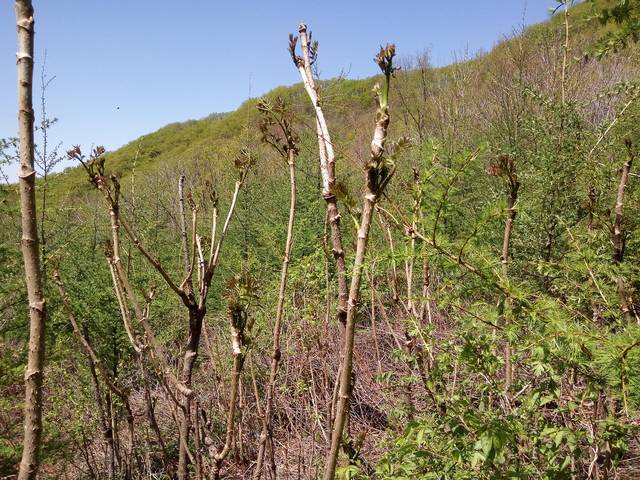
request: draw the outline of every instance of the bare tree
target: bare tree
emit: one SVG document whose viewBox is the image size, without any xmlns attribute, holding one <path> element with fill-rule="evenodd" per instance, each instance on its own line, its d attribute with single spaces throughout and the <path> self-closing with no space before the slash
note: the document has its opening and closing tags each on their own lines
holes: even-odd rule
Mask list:
<svg viewBox="0 0 640 480">
<path fill-rule="evenodd" d="M 205 421 L 209 431 L 205 431 L 204 442 L 213 464 L 211 468 L 211 477 L 215 480 L 219 480 L 223 463 L 231 450 L 235 432 L 236 412 L 239 407 L 239 396 L 241 385 L 241 378 L 247 353 L 248 342 L 246 336 L 253 323 L 249 316 L 249 310 L 256 298 L 254 280 L 246 271 L 229 280 L 226 287 L 227 307 L 227 314 L 230 326 L 233 363 L 232 369 L 231 388 L 227 410 L 227 414 L 224 444 L 219 448 L 215 448 L 215 443 L 209 434 L 211 430 L 209 422 Z"/>
<path fill-rule="evenodd" d="M 29 347 L 27 367 L 25 374 L 25 409 L 23 449 L 18 478 L 20 480 L 36 478 L 40 464 L 39 457 L 42 433 L 42 391 L 45 350 L 45 337 L 46 309 L 42 286 L 42 273 L 40 268 L 35 191 L 34 146 L 34 116 L 32 102 L 33 61 L 34 45 L 34 19 L 32 2 L 28 0 L 16 0 L 15 9 L 18 39 L 17 66 L 18 88 L 18 109 L 20 156 L 19 184 L 22 234 L 22 251 L 28 295 L 30 318 Z"/>
<path fill-rule="evenodd" d="M 68 152 L 68 156 L 82 163 L 96 189 L 102 193 L 109 206 L 112 234 L 110 266 L 117 298 L 120 305 L 127 332 L 133 344 L 137 343 L 132 332 L 130 314 L 126 305 L 129 301 L 133 307 L 135 317 L 142 326 L 150 345 L 151 357 L 165 384 L 167 394 L 181 410 L 178 475 L 181 480 L 188 478 L 188 465 L 193 457 L 188 448 L 191 425 L 191 408 L 195 392 L 192 388 L 192 375 L 198 351 L 204 318 L 206 314 L 208 293 L 220 258 L 221 249 L 234 213 L 240 191 L 255 160 L 248 150 L 243 149 L 235 160 L 239 175 L 235 183 L 229 209 L 221 231 L 217 233 L 218 206 L 215 192 L 210 192 L 213 209 L 209 255 L 206 259 L 203 252 L 203 240 L 197 232 L 198 208 L 190 195 L 188 199 L 192 214 L 191 256 L 184 261 L 185 275 L 181 283 L 177 284 L 159 260 L 144 246 L 131 226 L 123 217 L 119 204 L 120 184 L 115 174 L 107 177 L 105 173 L 104 147 L 96 148 L 87 162 L 78 146 Z M 189 332 L 180 375 L 174 375 L 167 361 L 166 357 L 149 324 L 147 309 L 140 306 L 119 255 L 119 234 L 121 226 L 128 238 L 147 261 L 163 279 L 168 287 L 176 294 L 188 311 Z M 181 252 L 189 251 L 184 246 L 186 239 L 186 219 L 181 219 Z M 180 205 L 183 205 L 183 179 L 178 181 Z M 197 292 L 194 287 L 194 270 L 197 274 Z M 181 400 L 172 393 L 172 389 L 179 392 Z M 185 215 L 185 208 L 181 207 L 181 216 Z M 139 345 L 138 349 L 143 349 L 145 345 Z"/>
<path fill-rule="evenodd" d="M 289 173 L 290 187 L 290 204 L 284 253 L 282 265 L 276 313 L 273 330 L 273 343 L 269 377 L 262 418 L 262 428 L 259 439 L 258 453 L 253 478 L 257 480 L 261 479 L 268 437 L 272 437 L 272 413 L 278 368 L 281 356 L 280 341 L 282 319 L 284 310 L 285 294 L 287 285 L 288 271 L 293 240 L 293 231 L 296 207 L 296 194 L 295 161 L 298 154 L 297 139 L 291 128 L 291 120 L 283 100 L 279 97 L 273 107 L 267 100 L 262 100 L 258 105 L 258 109 L 265 115 L 261 127 L 264 141 L 272 145 L 281 156 L 287 161 Z M 273 440 L 270 446 L 273 450 Z"/>
<path fill-rule="evenodd" d="M 189 312 L 189 334 L 187 347 L 184 356 L 180 380 L 190 390 L 194 364 L 197 356 L 204 317 L 206 313 L 206 303 L 212 279 L 219 262 L 221 248 L 233 215 L 240 190 L 244 184 L 249 170 L 255 160 L 248 150 L 244 150 L 234 159 L 239 171 L 239 176 L 235 183 L 230 206 L 218 240 L 214 248 L 214 241 L 216 236 L 217 214 L 217 208 L 214 208 L 211 232 L 212 236 L 209 257 L 206 262 L 203 256 L 200 237 L 196 234 L 195 207 L 193 207 L 194 212 L 191 268 L 182 283 L 180 290 L 187 293 L 188 303 L 185 303 Z M 183 412 L 183 420 L 181 426 L 181 441 L 178 474 L 180 479 L 188 478 L 187 465 L 188 454 L 187 449 L 189 434 L 191 426 L 190 417 L 192 395 L 185 395 L 182 406 Z M 196 253 L 198 257 L 198 297 L 193 293 L 192 280 Z"/>
<path fill-rule="evenodd" d="M 340 270 L 344 268 L 344 254 L 337 207 L 333 188 L 335 184 L 335 159 L 328 129 L 311 69 L 316 60 L 317 42 L 311 45 L 306 26 L 303 22 L 299 27 L 302 57 L 296 54 L 297 37 L 290 35 L 289 50 L 293 60 L 301 75 L 305 89 L 314 107 L 319 147 L 323 197 L 327 203 L 327 216 L 331 225 L 333 249 L 338 272 L 338 292 L 339 296 L 338 317 L 345 324 L 345 333 L 336 410 L 332 428 L 330 448 L 327 453 L 324 476 L 325 480 L 330 480 L 334 478 L 344 428 L 348 418 L 349 401 L 351 394 L 354 340 L 355 334 L 355 319 L 359 298 L 361 281 L 372 218 L 375 206 L 394 172 L 393 162 L 385 158 L 385 146 L 389 121 L 388 103 L 390 82 L 394 69 L 392 64 L 395 53 L 395 45 L 388 45 L 381 49 L 375 60 L 385 76 L 383 87 L 376 85 L 376 93 L 378 104 L 374 134 L 370 150 L 370 158 L 365 167 L 365 186 L 358 230 L 355 256 L 350 288 L 346 293 L 346 274 Z"/>
<path fill-rule="evenodd" d="M 501 255 L 501 271 L 504 282 L 508 282 L 510 249 L 511 240 L 513 228 L 517 212 L 515 206 L 517 201 L 520 184 L 516 172 L 515 161 L 512 156 L 505 154 L 501 154 L 488 166 L 488 172 L 490 175 L 503 178 L 506 186 L 507 213 L 503 235 Z M 514 378 L 512 355 L 512 351 L 509 339 L 505 337 L 504 356 L 505 365 L 504 380 L 504 386 L 505 392 L 509 390 Z M 511 297 L 507 294 L 502 300 L 502 317 L 500 323 L 504 325 L 508 325 L 511 306 Z"/>
<path fill-rule="evenodd" d="M 348 301 L 338 399 L 335 418 L 332 430 L 330 448 L 327 454 L 324 475 L 324 480 L 333 480 L 337 463 L 345 423 L 348 415 L 353 365 L 353 351 L 355 335 L 355 320 L 358 307 L 362 274 L 374 209 L 395 171 L 393 164 L 385 156 L 385 147 L 390 116 L 388 105 L 390 80 L 393 72 L 393 58 L 395 54 L 395 45 L 388 45 L 381 49 L 375 60 L 384 75 L 384 85 L 376 88 L 378 106 L 369 162 L 365 167 L 365 185 L 358 231 L 355 256 Z"/>
<path fill-rule="evenodd" d="M 65 158 L 59 154 L 60 142 L 51 149 L 49 143 L 49 129 L 57 122 L 57 118 L 48 118 L 46 107 L 46 91 L 55 77 L 49 77 L 46 73 L 46 50 L 40 75 L 41 86 L 40 95 L 40 119 L 38 129 L 40 134 L 41 146 L 34 145 L 35 153 L 35 163 L 39 170 L 39 174 L 42 179 L 40 191 L 41 209 L 39 226 L 43 284 L 46 286 L 47 276 L 47 245 L 46 212 L 49 186 L 48 182 L 50 174 L 57 165 Z"/>
<path fill-rule="evenodd" d="M 612 230 L 613 260 L 614 264 L 619 267 L 623 261 L 625 252 L 626 242 L 624 227 L 624 202 L 625 192 L 628 182 L 634 156 L 632 148 L 632 144 L 630 140 L 626 140 L 627 156 L 621 170 L 614 211 L 615 216 Z M 618 274 L 616 281 L 617 290 L 621 309 L 625 320 L 630 322 L 633 318 L 633 303 L 630 298 L 622 276 Z"/>
<path fill-rule="evenodd" d="M 339 321 L 344 324 L 346 320 L 348 293 L 345 265 L 345 256 L 342 244 L 342 235 L 340 227 L 340 215 L 337 205 L 337 198 L 334 190 L 336 182 L 335 173 L 335 153 L 313 75 L 312 68 L 316 60 L 317 42 L 311 43 L 311 33 L 307 34 L 307 26 L 301 22 L 299 29 L 302 57 L 296 54 L 297 37 L 290 35 L 289 48 L 294 64 L 299 70 L 306 91 L 312 103 L 316 118 L 316 127 L 319 147 L 320 169 L 322 180 L 322 196 L 326 203 L 327 216 L 331 229 L 332 250 L 336 265 L 338 285 L 338 297 L 337 316 Z"/>
</svg>

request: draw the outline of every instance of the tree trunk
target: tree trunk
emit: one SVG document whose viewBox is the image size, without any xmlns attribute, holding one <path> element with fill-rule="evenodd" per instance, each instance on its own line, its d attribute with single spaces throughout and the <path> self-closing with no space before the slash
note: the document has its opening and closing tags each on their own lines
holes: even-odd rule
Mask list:
<svg viewBox="0 0 640 480">
<path fill-rule="evenodd" d="M 272 412 L 277 372 L 281 355 L 280 344 L 281 323 L 283 314 L 289 264 L 293 238 L 293 229 L 295 217 L 296 202 L 295 159 L 296 151 L 291 147 L 288 151 L 288 161 L 290 181 L 290 206 L 284 256 L 282 266 L 278 300 L 273 331 L 273 348 L 271 360 L 269 381 L 265 401 L 265 409 L 263 417 L 261 433 L 259 439 L 259 447 L 253 479 L 257 480 L 261 479 L 268 437 L 272 434 Z"/>
<path fill-rule="evenodd" d="M 507 202 L 507 217 L 504 230 L 501 260 L 501 267 L 505 282 L 508 277 L 508 269 L 510 246 L 512 231 L 516 216 L 515 204 L 517 200 L 519 184 L 515 179 L 512 183 L 510 180 L 510 189 Z M 504 387 L 505 391 L 509 391 L 514 379 L 514 375 L 511 344 L 508 338 L 505 338 L 504 354 L 505 368 Z M 503 322 L 506 326 L 509 320 L 511 305 L 511 299 L 507 294 L 504 299 L 503 309 Z"/>
<path fill-rule="evenodd" d="M 361 281 L 373 212 L 376 204 L 393 174 L 393 171 L 389 172 L 384 164 L 384 156 L 389 122 L 388 103 L 388 94 L 391 75 L 393 71 L 392 61 L 396 48 L 392 45 L 381 49 L 376 61 L 385 75 L 385 82 L 383 88 L 378 90 L 378 108 L 373 138 L 371 145 L 371 157 L 365 169 L 365 186 L 362 209 L 357 237 L 356 249 L 348 301 L 338 398 L 335 418 L 332 430 L 330 447 L 326 458 L 324 480 L 334 480 L 335 473 L 344 427 L 347 420 L 352 387 L 353 353 L 355 334 L 355 322 L 359 299 Z"/>
<path fill-rule="evenodd" d="M 34 145 L 32 94 L 34 31 L 33 7 L 31 0 L 16 0 L 15 9 L 18 38 L 17 67 L 18 87 L 18 113 L 20 148 L 20 167 L 19 180 L 22 238 L 22 251 L 29 304 L 30 330 L 28 360 L 25 375 L 25 408 L 23 449 L 18 478 L 24 480 L 36 478 L 39 467 L 39 456 L 42 432 L 42 391 L 45 348 L 45 332 L 46 312 L 40 267 L 35 194 Z"/>
<path fill-rule="evenodd" d="M 200 315 L 199 309 L 195 306 L 189 309 L 189 317 L 190 331 L 188 344 L 184 356 L 183 363 L 183 367 L 180 380 L 188 389 L 191 389 L 193 368 L 198 352 L 199 341 L 200 339 L 204 314 Z M 189 477 L 188 472 L 189 457 L 188 456 L 188 443 L 191 427 L 190 414 L 191 416 L 191 396 L 184 394 L 182 407 L 183 415 L 180 427 L 180 441 L 179 454 L 178 477 L 180 480 L 184 480 Z"/>
<path fill-rule="evenodd" d="M 225 442 L 221 449 L 220 449 L 212 455 L 213 463 L 211 477 L 215 480 L 219 480 L 222 465 L 231 448 L 235 427 L 235 418 L 238 401 L 238 394 L 241 376 L 244 364 L 245 357 L 243 339 L 243 331 L 239 330 L 232 326 L 233 350 L 233 359 L 232 382 L 227 417 L 225 438 Z"/>
<path fill-rule="evenodd" d="M 299 27 L 301 46 L 303 57 L 297 57 L 295 53 L 295 42 L 290 47 L 294 62 L 300 73 L 306 91 L 313 105 L 315 112 L 320 161 L 320 169 L 322 180 L 322 196 L 326 203 L 326 211 L 331 228 L 332 250 L 336 265 L 338 285 L 338 299 L 337 316 L 339 321 L 344 324 L 346 321 L 348 293 L 345 264 L 345 256 L 342 244 L 342 235 L 340 227 L 340 215 L 334 190 L 335 184 L 335 156 L 333 146 L 318 95 L 312 72 L 311 66 L 315 59 L 315 52 L 310 51 L 309 39 L 306 25 L 302 22 Z"/>
<path fill-rule="evenodd" d="M 372 212 L 378 197 L 367 190 L 363 207 L 357 241 L 356 254 L 351 282 L 346 321 L 342 365 L 339 383 L 339 391 L 335 418 L 332 430 L 331 443 L 326 462 L 324 480 L 334 480 L 339 450 L 342 440 L 342 436 L 348 413 L 351 390 L 351 381 L 353 366 L 353 352 L 355 336 L 355 321 L 360 290 L 360 286 L 370 228 Z"/>
<path fill-rule="evenodd" d="M 625 192 L 628 181 L 633 160 L 632 146 L 630 141 L 626 140 L 627 152 L 627 159 L 624 163 L 622 168 L 617 192 L 615 208 L 615 216 L 612 235 L 613 251 L 613 262 L 618 268 L 624 260 L 625 247 L 624 216 L 624 200 Z M 630 322 L 633 318 L 631 302 L 629 300 L 629 293 L 626 288 L 623 277 L 619 274 L 616 280 L 616 285 L 621 309 L 625 320 Z"/>
<path fill-rule="evenodd" d="M 488 166 L 487 173 L 492 176 L 500 177 L 505 184 L 507 206 L 500 261 L 501 267 L 502 281 L 508 283 L 509 270 L 510 246 L 513 228 L 517 213 L 515 207 L 517 201 L 520 184 L 516 172 L 515 160 L 511 155 L 501 154 Z M 513 382 L 514 374 L 511 345 L 506 327 L 510 320 L 512 299 L 508 288 L 501 288 L 503 295 L 501 299 L 501 311 L 499 311 L 498 326 L 494 325 L 494 336 L 498 327 L 503 328 L 507 333 L 504 343 L 503 351 L 505 364 L 503 385 L 505 392 L 509 391 Z"/>
</svg>

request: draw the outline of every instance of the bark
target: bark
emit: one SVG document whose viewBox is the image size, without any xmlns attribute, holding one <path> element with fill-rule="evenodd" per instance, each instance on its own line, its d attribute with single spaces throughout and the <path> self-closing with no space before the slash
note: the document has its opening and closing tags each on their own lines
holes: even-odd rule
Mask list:
<svg viewBox="0 0 640 480">
<path fill-rule="evenodd" d="M 28 0 L 15 0 L 15 10 L 18 42 L 17 63 L 18 120 L 19 126 L 20 159 L 19 183 L 22 238 L 22 252 L 28 296 L 30 324 L 28 360 L 25 375 L 25 405 L 23 451 L 19 470 L 18 479 L 23 480 L 36 478 L 39 468 L 42 431 L 42 392 L 45 345 L 46 310 L 42 287 L 42 273 L 40 267 L 35 194 L 34 145 L 34 117 L 32 101 L 33 60 L 34 44 L 34 22 L 32 1 Z"/>
<path fill-rule="evenodd" d="M 244 333 L 243 329 L 236 326 L 233 319 L 233 312 L 230 313 L 232 336 L 233 358 L 233 362 L 231 392 L 228 407 L 225 438 L 225 442 L 221 449 L 212 454 L 213 461 L 212 474 L 212 479 L 219 480 L 222 465 L 231 449 L 235 428 L 235 417 L 238 404 L 238 396 L 240 381 L 245 359 Z M 209 438 L 208 445 L 212 447 L 212 442 Z"/>
<path fill-rule="evenodd" d="M 203 316 L 199 315 L 196 307 L 189 309 L 189 321 L 190 329 L 189 338 L 183 361 L 183 367 L 180 380 L 187 388 L 191 389 L 193 368 L 197 355 L 202 326 Z M 191 396 L 185 394 L 182 405 L 183 415 L 180 427 L 180 443 L 178 473 L 178 478 L 182 480 L 188 478 L 188 466 L 189 462 L 188 451 L 188 440 L 190 435 L 191 425 L 190 419 L 191 411 Z"/>
<path fill-rule="evenodd" d="M 189 325 L 189 334 L 187 347 L 183 359 L 183 367 L 180 380 L 187 388 L 191 388 L 193 368 L 198 350 L 204 316 L 204 311 L 199 311 L 193 292 L 193 267 L 195 260 L 195 247 L 192 249 L 191 262 L 189 258 L 187 238 L 186 219 L 184 204 L 184 186 L 185 176 L 181 174 L 178 185 L 181 243 L 185 278 L 180 287 L 184 288 L 189 299 L 188 311 Z M 178 473 L 178 479 L 188 479 L 188 466 L 189 462 L 188 443 L 191 427 L 191 399 L 188 395 L 183 397 L 182 410 L 183 415 L 180 426 L 180 439 Z M 197 242 L 196 235 L 196 215 L 195 208 L 193 208 L 192 233 L 192 244 L 195 246 Z"/>
<path fill-rule="evenodd" d="M 378 108 L 373 138 L 371 145 L 371 157 L 365 169 L 365 185 L 361 217 L 357 237 L 356 249 L 348 301 L 338 399 L 331 437 L 331 443 L 325 462 L 324 480 L 334 480 L 335 473 L 344 427 L 347 420 L 351 393 L 353 366 L 353 351 L 355 336 L 355 323 L 359 300 L 360 287 L 373 213 L 377 202 L 393 172 L 386 172 L 383 162 L 389 122 L 388 97 L 390 79 L 393 71 L 392 60 L 395 53 L 394 45 L 381 49 L 377 59 L 378 64 L 385 75 L 385 84 L 378 92 Z"/>
<path fill-rule="evenodd" d="M 327 214 L 331 228 L 332 251 L 336 265 L 338 285 L 338 295 L 337 318 L 342 324 L 346 322 L 348 291 L 345 264 L 345 256 L 342 243 L 342 235 L 340 225 L 340 215 L 337 205 L 337 199 L 334 191 L 335 183 L 335 153 L 316 87 L 311 68 L 312 63 L 315 59 L 315 52 L 313 46 L 309 44 L 309 37 L 306 25 L 302 22 L 299 26 L 299 32 L 303 57 L 298 57 L 295 53 L 295 41 L 292 37 L 290 48 L 294 62 L 299 71 L 306 91 L 314 108 L 316 119 L 316 127 L 319 147 L 320 169 L 322 180 L 322 196 L 326 203 Z"/>
<path fill-rule="evenodd" d="M 296 203 L 295 159 L 297 151 L 290 145 L 288 151 L 288 162 L 290 182 L 290 205 L 284 256 L 282 265 L 278 300 L 273 331 L 273 347 L 270 368 L 270 373 L 265 402 L 264 414 L 262 418 L 262 428 L 259 439 L 258 453 L 256 461 L 256 467 L 253 476 L 254 480 L 259 480 L 262 475 L 264 460 L 268 438 L 272 435 L 272 420 L 273 398 L 275 393 L 277 372 L 281 356 L 280 343 L 281 325 L 284 308 L 285 297 L 290 259 L 293 240 L 293 229 L 295 217 Z"/>
<path fill-rule="evenodd" d="M 351 389 L 351 379 L 353 367 L 353 351 L 355 335 L 355 319 L 359 298 L 361 278 L 371 222 L 371 215 L 378 196 L 368 190 L 365 198 L 358 233 L 355 260 L 350 289 L 344 339 L 342 367 L 340 378 L 338 398 L 336 410 L 336 417 L 333 424 L 331 444 L 326 463 L 324 480 L 330 480 L 334 478 L 338 454 L 342 439 L 342 435 L 348 412 Z"/>
<path fill-rule="evenodd" d="M 195 413 L 194 417 L 195 421 L 194 430 L 195 463 L 195 474 L 196 480 L 201 480 L 203 477 L 203 470 L 201 448 L 201 437 L 200 414 L 200 409 L 197 399 L 195 405 Z"/>
</svg>

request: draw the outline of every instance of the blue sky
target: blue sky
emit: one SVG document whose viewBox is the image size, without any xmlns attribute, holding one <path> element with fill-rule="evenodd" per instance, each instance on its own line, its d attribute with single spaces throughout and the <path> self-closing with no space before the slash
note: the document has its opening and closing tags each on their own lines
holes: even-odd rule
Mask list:
<svg viewBox="0 0 640 480">
<path fill-rule="evenodd" d="M 450 63 L 455 53 L 485 51 L 524 22 L 530 24 L 547 19 L 555 0 L 459 0 L 455 1 L 413 0 L 274 1 L 240 0 L 222 2 L 214 0 L 35 0 L 36 18 L 36 72 L 35 87 L 39 89 L 39 75 L 45 50 L 47 54 L 47 73 L 56 77 L 47 91 L 48 113 L 60 119 L 50 132 L 54 142 L 61 141 L 66 146 L 100 144 L 113 149 L 171 122 L 204 117 L 210 113 L 233 110 L 249 96 L 258 96 L 279 85 L 296 83 L 299 79 L 286 50 L 288 33 L 296 32 L 299 21 L 305 21 L 319 41 L 319 65 L 321 76 L 327 78 L 343 73 L 349 78 L 363 78 L 377 73 L 372 59 L 380 43 L 395 42 L 400 56 L 415 54 L 428 49 L 435 66 Z M 16 37 L 13 1 L 1 0 L 0 9 L 0 138 L 16 135 L 15 64 Z"/>
</svg>

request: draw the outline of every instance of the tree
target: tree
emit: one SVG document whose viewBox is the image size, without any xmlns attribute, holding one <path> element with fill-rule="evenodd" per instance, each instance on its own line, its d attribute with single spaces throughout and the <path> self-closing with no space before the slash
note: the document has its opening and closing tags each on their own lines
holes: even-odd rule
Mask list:
<svg viewBox="0 0 640 480">
<path fill-rule="evenodd" d="M 166 383 L 165 389 L 171 399 L 182 412 L 179 435 L 178 478 L 185 479 L 189 477 L 188 467 L 190 462 L 189 439 L 192 428 L 191 415 L 195 392 L 192 387 L 192 378 L 207 308 L 207 301 L 212 281 L 219 263 L 222 246 L 232 220 L 240 191 L 245 183 L 249 171 L 256 159 L 244 148 L 234 159 L 238 173 L 226 218 L 221 230 L 217 231 L 218 209 L 216 191 L 207 192 L 214 209 L 211 219 L 211 234 L 208 258 L 203 254 L 203 239 L 197 232 L 198 207 L 190 194 L 188 200 L 192 215 L 191 247 L 187 246 L 186 217 L 184 206 L 184 177 L 180 177 L 178 183 L 181 251 L 189 254 L 183 263 L 185 277 L 179 285 L 175 283 L 170 274 L 160 261 L 142 242 L 130 223 L 124 217 L 120 209 L 121 186 L 116 174 L 106 175 L 105 164 L 105 148 L 100 146 L 94 149 L 88 161 L 82 154 L 81 149 L 77 146 L 67 152 L 68 157 L 81 163 L 94 187 L 102 194 L 109 208 L 112 239 L 107 255 L 113 279 L 114 287 L 125 325 L 132 322 L 126 303 L 131 303 L 137 320 L 142 326 L 151 347 L 151 358 Z M 121 226 L 130 241 L 152 267 L 162 278 L 169 289 L 175 293 L 188 312 L 189 331 L 180 376 L 174 375 L 168 364 L 166 356 L 148 323 L 148 308 L 154 292 L 144 294 L 147 303 L 143 309 L 139 303 L 120 255 L 120 230 Z M 218 470 L 230 447 L 225 442 L 224 453 L 215 453 L 215 462 Z M 128 334 L 135 349 L 138 342 L 128 327 Z M 234 367 L 242 368 L 243 357 L 237 362 L 234 356 Z M 173 388 L 180 393 L 179 398 L 169 391 Z M 196 290 L 194 286 L 194 271 L 197 277 Z M 235 408 L 234 404 L 229 407 L 232 413 Z"/>
<path fill-rule="evenodd" d="M 264 116 L 261 128 L 263 135 L 263 141 L 270 144 L 287 162 L 289 172 L 290 194 L 290 204 L 284 253 L 283 257 L 273 333 L 273 343 L 269 377 L 266 396 L 264 402 L 264 409 L 255 470 L 253 476 L 254 480 L 260 480 L 262 473 L 267 441 L 272 435 L 273 400 L 276 386 L 276 379 L 281 356 L 280 340 L 290 259 L 293 240 L 293 231 L 296 208 L 296 190 L 295 161 L 298 154 L 297 137 L 292 131 L 290 114 L 285 103 L 281 98 L 277 98 L 273 106 L 265 99 L 259 102 L 258 107 Z M 273 449 L 273 440 L 270 445 Z"/>
<path fill-rule="evenodd" d="M 340 261 L 344 262 L 340 226 L 335 194 L 333 190 L 335 186 L 335 159 L 328 129 L 321 106 L 311 69 L 316 59 L 317 43 L 311 44 L 306 25 L 302 23 L 299 27 L 302 57 L 296 54 L 297 37 L 291 35 L 289 48 L 294 64 L 299 70 L 306 91 L 314 107 L 319 147 L 323 197 L 327 202 L 327 214 L 332 230 L 333 251 L 338 269 L 338 317 L 345 325 L 342 360 L 340 371 L 339 387 L 335 418 L 332 426 L 331 443 L 326 458 L 324 476 L 325 480 L 330 480 L 334 478 L 344 428 L 347 421 L 352 385 L 353 353 L 355 334 L 355 318 L 358 307 L 360 288 L 371 224 L 375 207 L 395 171 L 393 162 L 385 158 L 385 146 L 389 121 L 388 105 L 390 80 L 394 71 L 393 60 L 395 53 L 395 45 L 388 45 L 381 49 L 375 59 L 384 76 L 383 86 L 376 85 L 375 89 L 378 106 L 373 139 L 371 143 L 370 158 L 364 168 L 364 191 L 357 235 L 356 249 L 351 282 L 346 301 L 346 312 L 344 311 L 346 280 L 341 278 Z"/>
<path fill-rule="evenodd" d="M 40 242 L 42 269 L 42 278 L 44 286 L 46 287 L 47 275 L 47 246 L 48 240 L 46 220 L 49 180 L 50 175 L 54 169 L 64 158 L 59 152 L 60 144 L 56 144 L 52 149 L 49 144 L 49 131 L 51 127 L 57 123 L 57 118 L 51 118 L 47 117 L 46 101 L 46 93 L 48 88 L 55 77 L 49 77 L 46 73 L 46 50 L 40 76 L 41 87 L 40 96 L 40 114 L 41 116 L 38 129 L 40 133 L 41 145 L 34 145 L 35 158 L 34 159 L 39 171 L 42 181 L 40 196 L 41 207 L 40 218 Z"/>
<path fill-rule="evenodd" d="M 311 43 L 311 33 L 307 34 L 307 26 L 301 22 L 299 29 L 302 57 L 296 54 L 297 37 L 290 35 L 289 50 L 294 64 L 299 71 L 306 91 L 314 109 L 319 150 L 320 170 L 322 181 L 322 196 L 326 203 L 327 216 L 331 229 L 332 252 L 335 260 L 338 284 L 338 299 L 337 318 L 342 323 L 346 323 L 348 292 L 345 264 L 345 256 L 340 225 L 340 214 L 337 206 L 335 167 L 335 157 L 334 148 L 324 114 L 311 68 L 315 64 L 317 52 L 317 42 Z"/>
<path fill-rule="evenodd" d="M 32 101 L 33 62 L 34 44 L 34 14 L 31 0 L 16 0 L 15 7 L 18 37 L 17 67 L 18 85 L 18 108 L 20 159 L 20 169 L 19 178 L 22 236 L 22 251 L 28 295 L 30 323 L 28 360 L 25 375 L 25 410 L 23 451 L 18 478 L 22 480 L 36 478 L 39 469 L 42 432 L 42 388 L 44 372 L 46 307 L 42 286 L 42 273 L 40 267 L 35 191 L 34 148 L 34 117 Z"/>
<path fill-rule="evenodd" d="M 613 261 L 617 268 L 624 260 L 627 238 L 627 234 L 624 228 L 624 211 L 625 195 L 634 158 L 633 146 L 631 141 L 626 139 L 625 144 L 627 151 L 627 157 L 622 166 L 614 210 L 614 221 L 612 231 Z M 624 317 L 626 321 L 631 321 L 635 313 L 632 299 L 625 285 L 623 277 L 618 274 L 616 279 L 616 283 L 620 306 Z"/>
<path fill-rule="evenodd" d="M 628 44 L 637 42 L 640 37 L 640 2 L 637 0 L 616 0 L 613 6 L 599 7 L 594 6 L 596 11 L 595 15 L 603 25 L 611 23 L 615 23 L 615 27 L 600 38 L 593 49 L 593 53 L 598 57 L 602 57 L 608 54 L 617 52 L 621 49 L 626 48 Z M 594 5 L 596 0 L 590 0 Z M 560 3 L 566 3 L 566 0 Z"/>
</svg>

